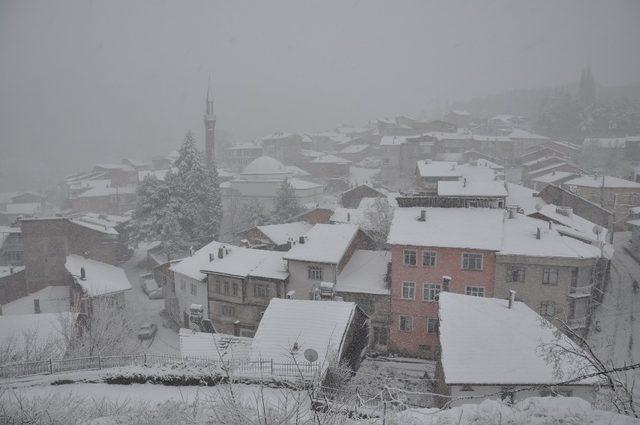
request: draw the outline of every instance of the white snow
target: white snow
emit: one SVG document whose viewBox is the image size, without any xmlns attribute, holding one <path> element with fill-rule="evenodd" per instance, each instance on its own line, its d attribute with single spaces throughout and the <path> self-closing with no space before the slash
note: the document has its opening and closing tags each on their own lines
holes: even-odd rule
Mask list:
<svg viewBox="0 0 640 425">
<path fill-rule="evenodd" d="M 299 190 L 317 188 L 322 187 L 322 185 L 317 183 L 311 182 L 308 181 L 295 178 L 289 178 L 288 182 L 294 190 Z"/>
<path fill-rule="evenodd" d="M 79 198 L 94 197 L 100 197 L 113 195 L 134 194 L 136 193 L 136 185 L 127 185 L 125 186 L 114 187 L 108 186 L 97 186 L 93 187 L 86 191 L 78 195 Z"/>
<path fill-rule="evenodd" d="M 41 207 L 41 203 L 37 202 L 38 203 L 19 203 L 7 204 L 5 208 L 5 212 L 9 214 L 19 214 L 32 215 L 38 212 Z"/>
<path fill-rule="evenodd" d="M 67 256 L 65 266 L 68 272 L 73 275 L 78 285 L 80 285 L 88 297 L 93 297 L 126 291 L 131 289 L 131 285 L 123 269 L 112 265 L 73 254 Z M 81 268 L 84 268 L 86 277 L 85 279 L 81 279 Z"/>
<path fill-rule="evenodd" d="M 446 161 L 441 161 L 421 160 L 417 162 L 418 173 L 422 177 L 462 177 L 462 173 L 458 170 L 458 166 L 456 162 Z"/>
<path fill-rule="evenodd" d="M 515 140 L 521 139 L 526 140 L 549 140 L 549 138 L 544 136 L 539 135 L 519 128 L 514 128 L 512 132 L 506 136 Z"/>
<path fill-rule="evenodd" d="M 387 266 L 391 259 L 391 251 L 384 251 L 355 250 L 348 263 L 338 276 L 334 291 L 341 292 L 365 293 L 377 295 L 389 295 L 389 288 L 385 279 L 387 274 Z"/>
<path fill-rule="evenodd" d="M 2 305 L 2 314 L 6 315 L 29 314 L 34 314 L 34 300 L 38 298 L 41 313 L 57 313 L 69 311 L 71 307 L 70 302 L 70 296 L 71 290 L 69 286 L 48 286 L 40 290 L 10 302 L 6 304 Z"/>
<path fill-rule="evenodd" d="M 271 157 L 267 156 L 262 156 L 257 158 L 247 165 L 241 174 L 244 175 L 265 175 L 270 174 L 274 175 L 283 174 L 290 174 L 290 171 L 279 161 Z"/>
<path fill-rule="evenodd" d="M 562 184 L 567 185 L 580 186 L 584 187 L 599 188 L 603 187 L 608 188 L 631 188 L 640 189 L 640 183 L 634 182 L 633 181 L 611 176 L 598 176 L 585 175 L 569 180 Z"/>
<path fill-rule="evenodd" d="M 535 182 L 546 183 L 554 183 L 558 181 L 571 176 L 575 176 L 576 174 L 572 172 L 559 171 L 556 171 L 536 177 L 531 180 Z"/>
<path fill-rule="evenodd" d="M 292 363 L 294 358 L 301 364 L 308 363 L 304 356 L 304 351 L 310 348 L 315 350 L 318 354 L 317 362 L 323 369 L 327 367 L 328 363 L 339 357 L 343 348 L 342 343 L 357 306 L 352 302 L 328 301 L 294 300 L 273 298 L 265 311 L 252 342 L 251 353 L 251 360 L 272 359 L 277 362 Z M 297 351 L 293 348 L 297 342 Z"/>
<path fill-rule="evenodd" d="M 287 278 L 288 274 L 283 257 L 283 252 L 261 250 L 228 245 L 224 244 L 223 258 L 218 258 L 218 250 L 210 251 L 212 255 L 212 261 L 208 261 L 200 266 L 200 271 L 242 277 L 251 276 L 282 280 Z M 208 254 L 205 260 L 209 260 Z"/>
<path fill-rule="evenodd" d="M 33 349 L 37 347 L 42 347 L 49 343 L 56 343 L 64 340 L 64 332 L 68 329 L 70 325 L 76 321 L 79 313 L 64 312 L 59 313 L 22 314 L 14 315 L 0 315 L 0 346 L 7 347 L 11 340 L 15 344 L 14 348 L 19 352 L 23 351 L 28 348 Z"/>
<path fill-rule="evenodd" d="M 438 196 L 485 197 L 506 197 L 507 193 L 504 182 L 500 181 L 468 181 L 466 182 L 458 180 L 459 181 L 439 181 L 437 186 Z"/>
<path fill-rule="evenodd" d="M 283 245 L 292 240 L 297 242 L 300 236 L 305 235 L 313 226 L 312 224 L 302 221 L 295 222 L 270 225 L 257 226 L 257 229 L 276 245 Z"/>
<path fill-rule="evenodd" d="M 607 229 L 603 228 L 577 214 L 573 213 L 570 208 L 561 207 L 551 204 L 542 207 L 536 211 L 537 213 L 576 231 L 577 232 L 571 232 L 558 225 L 557 229 L 559 232 L 573 235 L 593 241 L 607 241 Z M 601 234 L 598 236 L 593 230 L 597 228 L 601 230 Z M 566 210 L 566 215 L 561 212 Z"/>
<path fill-rule="evenodd" d="M 182 356 L 199 359 L 224 360 L 224 361 L 233 360 L 248 360 L 252 341 L 252 338 L 242 337 L 217 333 L 204 333 L 182 328 L 179 332 L 180 342 L 180 351 Z"/>
<path fill-rule="evenodd" d="M 381 139 L 380 145 L 383 146 L 398 146 L 403 144 L 407 142 L 406 141 L 407 137 L 401 136 L 383 136 Z"/>
<path fill-rule="evenodd" d="M 315 158 L 315 159 L 310 162 L 313 163 L 321 163 L 342 164 L 349 164 L 352 162 L 348 160 L 334 155 L 328 154 L 323 156 Z"/>
<path fill-rule="evenodd" d="M 360 153 L 364 151 L 369 148 L 369 145 L 350 145 L 352 146 L 348 146 L 339 152 L 339 153 L 344 154 L 353 154 Z"/>
<path fill-rule="evenodd" d="M 574 378 L 594 371 L 585 361 L 576 356 L 568 355 L 559 361 L 558 368 L 561 376 L 554 372 L 555 365 L 545 359 L 544 344 L 560 344 L 565 347 L 579 350 L 571 340 L 563 334 L 555 332 L 556 328 L 523 303 L 516 301 L 511 309 L 508 308 L 508 301 L 502 299 L 478 297 L 442 292 L 439 299 L 440 337 L 442 365 L 446 384 L 503 384 L 508 385 L 551 384 Z M 580 381 L 582 385 L 596 382 L 595 378 Z"/>
<path fill-rule="evenodd" d="M 358 225 L 350 224 L 317 224 L 307 233 L 304 244 L 297 243 L 290 251 L 284 254 L 284 259 L 291 260 L 308 261 L 331 264 L 338 264 L 346 252 L 351 243 L 356 236 L 359 229 Z"/>
<path fill-rule="evenodd" d="M 502 245 L 503 219 L 504 210 L 484 208 L 397 208 L 395 212 L 387 241 L 391 244 L 421 246 L 463 248 L 499 251 Z M 422 210 L 426 210 L 426 221 L 418 221 Z"/>
<path fill-rule="evenodd" d="M 537 205 L 543 206 L 547 204 L 542 198 L 535 196 L 537 192 L 524 186 L 508 182 L 506 182 L 508 194 L 506 203 L 510 206 L 517 206 L 521 208 L 526 216 L 527 215 L 537 211 Z"/>
<path fill-rule="evenodd" d="M 25 270 L 25 266 L 0 266 L 0 278 L 8 276 L 22 271 Z"/>
</svg>

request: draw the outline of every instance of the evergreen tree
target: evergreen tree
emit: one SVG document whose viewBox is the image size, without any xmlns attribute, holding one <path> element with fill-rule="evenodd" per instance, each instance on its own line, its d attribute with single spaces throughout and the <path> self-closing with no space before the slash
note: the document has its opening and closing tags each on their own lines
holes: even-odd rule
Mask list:
<svg viewBox="0 0 640 425">
<path fill-rule="evenodd" d="M 284 180 L 277 194 L 274 205 L 274 210 L 273 215 L 274 223 L 282 223 L 286 222 L 293 217 L 300 214 L 304 211 L 298 200 L 295 196 L 295 192 L 290 183 L 286 180 Z"/>
<path fill-rule="evenodd" d="M 240 229 L 244 229 L 256 226 L 267 224 L 269 221 L 269 217 L 264 207 L 263 203 L 256 199 L 253 199 L 247 203 L 247 204 L 240 212 Z"/>
<path fill-rule="evenodd" d="M 137 189 L 137 205 L 130 226 L 130 233 L 133 240 L 137 242 L 157 240 L 160 238 L 161 223 L 165 216 L 170 195 L 168 186 L 165 181 L 158 180 L 154 175 L 147 175 L 140 184 Z"/>
</svg>

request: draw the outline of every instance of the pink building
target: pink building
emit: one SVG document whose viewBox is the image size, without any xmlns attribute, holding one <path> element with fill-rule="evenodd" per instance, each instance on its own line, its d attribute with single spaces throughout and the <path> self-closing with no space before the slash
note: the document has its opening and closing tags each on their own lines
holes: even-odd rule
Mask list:
<svg viewBox="0 0 640 425">
<path fill-rule="evenodd" d="M 496 252 L 501 250 L 504 210 L 479 208 L 398 208 L 395 213 L 388 239 L 392 252 L 390 333 L 389 346 L 391 351 L 411 356 L 432 357 L 438 346 L 438 297 L 440 290 L 476 296 L 492 297 L 494 289 Z"/>
</svg>

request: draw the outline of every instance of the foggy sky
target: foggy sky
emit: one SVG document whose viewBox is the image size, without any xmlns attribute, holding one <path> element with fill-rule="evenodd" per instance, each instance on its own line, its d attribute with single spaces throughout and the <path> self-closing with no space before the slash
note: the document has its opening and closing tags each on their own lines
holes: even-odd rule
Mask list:
<svg viewBox="0 0 640 425">
<path fill-rule="evenodd" d="M 634 0 L 606 1 L 350 1 L 100 1 L 73 1 L 0 1 L 0 191 L 14 185 L 43 187 L 52 180 L 99 162 L 118 161 L 126 155 L 142 159 L 177 148 L 188 128 L 193 130 L 202 146 L 202 118 L 207 80 L 211 74 L 219 127 L 240 142 L 276 131 L 316 131 L 330 129 L 341 123 L 362 124 L 377 117 L 430 111 L 435 103 L 494 93 L 507 89 L 555 86 L 577 80 L 581 67 L 590 64 L 599 85 L 616 85 L 637 82 L 640 75 L 640 2 Z"/>
</svg>

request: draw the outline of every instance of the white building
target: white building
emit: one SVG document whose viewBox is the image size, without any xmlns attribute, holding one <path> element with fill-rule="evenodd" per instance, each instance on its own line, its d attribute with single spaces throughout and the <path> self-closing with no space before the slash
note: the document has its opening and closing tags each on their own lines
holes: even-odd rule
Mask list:
<svg viewBox="0 0 640 425">
<path fill-rule="evenodd" d="M 552 347 L 565 347 L 580 352 L 580 348 L 568 338 L 555 330 L 554 326 L 521 302 L 492 298 L 477 297 L 441 292 L 439 300 L 439 330 L 441 350 L 436 372 L 439 391 L 452 398 L 450 404 L 479 403 L 486 399 L 493 399 L 516 402 L 528 397 L 543 396 L 557 394 L 582 398 L 588 401 L 593 401 L 596 378 L 589 378 L 565 385 L 556 385 L 561 382 L 589 374 L 595 371 L 582 357 L 566 353 L 555 363 L 544 356 Z M 450 398 L 443 398 L 443 404 Z M 463 400 L 455 399 L 469 397 Z"/>
</svg>

